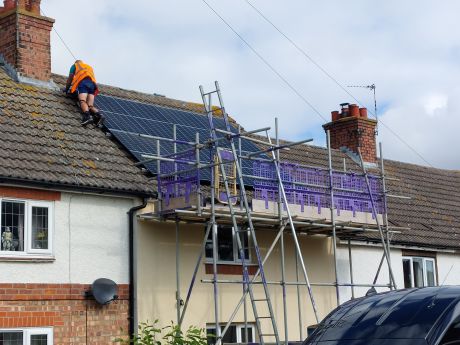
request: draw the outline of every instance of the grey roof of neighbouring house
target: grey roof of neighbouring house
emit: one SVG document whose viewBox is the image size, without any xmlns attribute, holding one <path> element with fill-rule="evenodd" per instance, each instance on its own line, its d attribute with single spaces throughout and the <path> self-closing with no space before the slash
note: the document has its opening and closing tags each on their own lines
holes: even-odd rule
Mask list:
<svg viewBox="0 0 460 345">
<path fill-rule="evenodd" d="M 384 164 L 388 194 L 393 195 L 409 197 L 410 199 L 387 197 L 389 226 L 411 229 L 399 229 L 400 233 L 395 233 L 393 239 L 394 244 L 443 249 L 460 249 L 460 171 L 434 168 L 385 159 Z M 289 161 L 324 167 L 328 166 L 328 154 L 325 148 L 303 145 L 292 148 L 289 152 L 282 152 L 282 158 Z M 343 169 L 343 160 L 348 171 L 361 172 L 361 168 L 344 153 L 337 150 L 332 150 L 334 169 Z M 362 235 L 361 239 L 376 242 L 376 236 Z M 379 161 L 374 171 L 379 170 Z"/>
<path fill-rule="evenodd" d="M 135 164 L 135 159 L 114 140 L 107 137 L 99 129 L 83 128 L 79 125 L 80 115 L 73 100 L 66 97 L 61 92 L 15 83 L 0 67 L 0 130 L 2 137 L 0 141 L 0 182 L 16 181 L 27 183 L 49 184 L 74 188 L 87 188 L 106 191 L 141 194 L 154 194 L 154 185 Z M 385 160 L 386 175 L 395 179 L 387 181 L 387 189 L 393 194 L 409 196 L 411 200 L 388 198 L 389 221 L 391 225 L 411 228 L 393 236 L 393 243 L 404 245 L 433 248 L 460 249 L 460 171 L 433 168 L 389 160 Z M 132 100 L 178 108 L 203 113 L 203 105 L 101 85 L 101 93 Z M 309 145 L 301 145 L 282 152 L 282 159 L 320 167 L 327 167 L 327 152 L 325 148 Z M 344 153 L 333 149 L 333 164 L 335 169 L 343 169 L 345 159 L 347 171 L 360 171 L 360 167 Z M 64 77 L 53 74 L 53 79 L 59 86 L 66 82 Z M 377 241 L 374 236 L 362 236 L 362 240 Z"/>
</svg>

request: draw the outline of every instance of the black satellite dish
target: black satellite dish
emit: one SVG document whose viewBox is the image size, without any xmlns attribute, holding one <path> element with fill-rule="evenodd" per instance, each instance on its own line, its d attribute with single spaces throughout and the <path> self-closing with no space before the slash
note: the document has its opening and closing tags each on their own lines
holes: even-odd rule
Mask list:
<svg viewBox="0 0 460 345">
<path fill-rule="evenodd" d="M 99 278 L 93 282 L 91 286 L 91 291 L 85 295 L 90 296 L 92 295 L 95 298 L 96 302 L 102 305 L 106 305 L 114 300 L 118 299 L 118 288 L 117 284 L 113 281 L 109 279 L 103 278 Z"/>
</svg>

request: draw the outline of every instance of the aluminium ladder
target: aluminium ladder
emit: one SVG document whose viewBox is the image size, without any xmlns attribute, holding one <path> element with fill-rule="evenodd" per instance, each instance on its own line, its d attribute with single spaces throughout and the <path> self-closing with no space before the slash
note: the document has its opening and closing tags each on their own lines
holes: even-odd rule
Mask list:
<svg viewBox="0 0 460 345">
<path fill-rule="evenodd" d="M 231 128 L 223 102 L 218 83 L 216 81 L 216 90 L 205 94 L 201 85 L 200 90 L 207 115 L 209 121 L 212 147 L 217 159 L 217 167 L 219 168 L 221 177 L 225 187 L 226 198 L 232 221 L 233 228 L 236 235 L 238 250 L 242 263 L 243 273 L 244 293 L 249 295 L 255 319 L 256 329 L 259 336 L 259 340 L 262 345 L 266 343 L 265 338 L 274 337 L 276 344 L 280 344 L 280 340 L 269 292 L 268 285 L 265 276 L 262 258 L 257 241 L 243 179 L 242 169 L 240 165 L 234 142 L 231 136 L 227 136 L 230 147 L 231 159 L 225 157 L 223 148 L 219 146 L 219 142 L 213 118 L 213 111 L 220 111 L 224 119 L 227 132 L 231 132 Z M 246 255 L 249 251 L 249 241 L 251 240 L 256 256 L 258 268 L 264 293 L 264 297 L 255 297 L 253 289 L 253 282 L 249 277 L 249 271 Z M 233 203 L 231 201 L 238 197 L 241 197 L 246 215 L 247 223 L 247 228 L 245 229 L 238 225 Z M 240 195 L 236 193 L 232 195 L 226 167 L 228 163 L 235 164 L 236 170 L 236 179 L 240 188 Z M 270 320 L 271 329 L 273 333 L 263 333 L 261 322 L 262 319 Z M 217 345 L 220 345 L 223 337 L 230 326 L 231 320 L 229 320 L 216 342 Z M 211 102 L 212 94 L 217 94 L 220 105 L 218 108 L 213 108 Z M 258 311 L 263 302 L 268 310 L 268 315 L 261 316 Z M 247 241 L 242 240 L 240 234 L 249 233 L 250 237 Z"/>
</svg>

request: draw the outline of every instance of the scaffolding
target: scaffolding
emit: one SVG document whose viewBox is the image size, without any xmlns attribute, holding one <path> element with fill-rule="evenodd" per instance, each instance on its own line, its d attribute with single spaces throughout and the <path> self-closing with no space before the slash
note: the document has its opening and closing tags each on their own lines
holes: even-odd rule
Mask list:
<svg viewBox="0 0 460 345">
<path fill-rule="evenodd" d="M 201 279 L 202 283 L 212 284 L 214 299 L 214 320 L 216 331 L 216 345 L 220 344 L 239 310 L 243 307 L 245 339 L 248 343 L 248 298 L 251 303 L 259 343 L 288 344 L 288 335 L 286 293 L 286 286 L 296 286 L 299 321 L 299 341 L 304 339 L 300 293 L 300 288 L 305 287 L 317 322 L 321 321 L 311 286 L 335 287 L 337 305 L 341 304 L 340 287 L 349 287 L 353 299 L 356 287 L 368 287 L 371 294 L 377 288 L 397 289 L 391 264 L 390 247 L 393 234 L 408 228 L 390 226 L 388 220 L 384 162 L 380 143 L 380 169 L 378 174 L 370 174 L 358 148 L 361 173 L 354 173 L 333 169 L 329 130 L 327 136 L 328 168 L 282 161 L 279 152 L 307 143 L 310 139 L 281 144 L 278 131 L 278 120 L 275 118 L 275 134 L 274 143 L 269 133 L 270 127 L 249 131 L 236 130 L 231 125 L 224 106 L 219 86 L 216 81 L 215 90 L 205 93 L 201 86 L 200 90 L 210 127 L 209 138 L 203 138 L 197 133 L 194 141 L 178 140 L 175 125 L 171 138 L 141 135 L 156 142 L 156 154 L 144 155 L 141 164 L 156 162 L 156 176 L 158 188 L 158 200 L 155 212 L 142 214 L 142 218 L 165 222 L 174 222 L 176 226 L 176 297 L 177 321 L 179 325 L 183 323 L 206 247 L 207 241 L 212 240 L 212 279 Z M 335 280 L 331 282 L 310 282 L 307 269 L 297 237 L 299 233 L 330 236 L 332 240 Z M 186 297 L 183 304 L 180 291 L 179 258 L 179 225 L 183 223 L 206 224 L 206 229 Z M 354 283 L 352 261 L 351 240 L 366 233 L 380 243 L 383 253 L 373 283 Z M 235 235 L 243 274 L 240 280 L 220 279 L 218 273 L 217 232 L 219 226 L 231 226 Z M 224 324 L 219 318 L 219 285 L 236 283 L 242 285 L 242 296 Z M 296 281 L 286 281 L 284 237 L 287 232 L 291 233 L 295 246 Z M 282 289 L 284 334 L 280 336 L 271 303 L 269 285 L 280 285 Z M 350 282 L 340 282 L 338 272 L 338 238 L 348 241 L 349 268 Z M 265 276 L 264 264 L 278 245 L 280 250 L 281 264 L 281 280 L 270 280 Z M 263 257 L 259 250 L 256 229 L 272 229 L 277 234 Z M 385 261 L 388 268 L 389 278 L 388 284 L 376 284 Z M 257 271 L 250 274 L 249 267 L 250 251 L 255 253 Z M 242 149 L 244 141 L 256 144 L 260 151 L 247 152 Z M 253 286 L 263 286 L 263 297 L 255 296 Z M 365 222 L 352 221 L 358 215 L 372 217 Z M 260 315 L 260 302 L 266 304 L 267 315 Z M 224 120 L 223 129 L 215 125 L 216 117 Z M 329 209 L 329 216 L 318 218 L 324 209 Z M 212 96 L 217 96 L 218 106 L 212 106 Z M 317 211 L 316 217 L 302 216 Z M 265 333 L 268 326 L 273 333 Z M 299 279 L 299 268 L 304 278 Z"/>
</svg>

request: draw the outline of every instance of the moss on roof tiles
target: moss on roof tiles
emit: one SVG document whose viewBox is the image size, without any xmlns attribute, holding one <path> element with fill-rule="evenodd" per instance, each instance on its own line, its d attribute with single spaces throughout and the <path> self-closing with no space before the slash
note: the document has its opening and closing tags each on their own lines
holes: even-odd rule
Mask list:
<svg viewBox="0 0 460 345">
<path fill-rule="evenodd" d="M 153 193 L 153 186 L 138 167 L 133 164 L 134 160 L 115 143 L 106 137 L 102 131 L 91 127 L 82 128 L 80 124 L 80 114 L 74 102 L 57 91 L 16 83 L 0 68 L 0 129 L 2 136 L 0 143 L 0 175 L 7 178 L 37 182 L 59 184 L 78 187 L 95 187 L 112 191 L 129 192 L 135 194 L 146 194 Z"/>
</svg>

